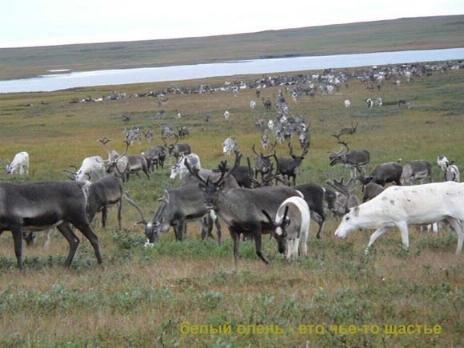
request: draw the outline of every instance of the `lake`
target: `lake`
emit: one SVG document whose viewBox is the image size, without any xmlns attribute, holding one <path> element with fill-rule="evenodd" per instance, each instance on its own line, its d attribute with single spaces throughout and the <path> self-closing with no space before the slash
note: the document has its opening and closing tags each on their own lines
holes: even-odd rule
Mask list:
<svg viewBox="0 0 464 348">
<path fill-rule="evenodd" d="M 260 59 L 204 64 L 142 68 L 120 69 L 73 72 L 68 72 L 62 67 L 52 70 L 59 73 L 42 75 L 32 78 L 0 81 L 0 93 L 52 91 L 78 87 L 82 87 L 139 83 L 185 80 L 225 76 L 255 74 L 278 73 L 309 70 L 317 70 L 329 68 L 343 68 L 406 63 L 453 60 L 464 59 L 464 48 L 454 48 L 450 49 L 420 50 L 334 55 Z"/>
</svg>

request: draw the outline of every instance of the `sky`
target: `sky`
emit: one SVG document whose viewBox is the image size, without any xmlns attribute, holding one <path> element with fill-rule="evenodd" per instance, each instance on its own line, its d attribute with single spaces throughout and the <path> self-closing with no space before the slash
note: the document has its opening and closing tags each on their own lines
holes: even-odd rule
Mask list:
<svg viewBox="0 0 464 348">
<path fill-rule="evenodd" d="M 268 30 L 399 18 L 459 14 L 464 14 L 464 0 L 376 0 L 333 0 L 329 2 L 306 0 L 265 0 L 123 0 L 0 0 L 0 47 L 11 47 L 56 45 L 76 43 L 159 39 L 216 35 L 262 31 Z"/>
</svg>

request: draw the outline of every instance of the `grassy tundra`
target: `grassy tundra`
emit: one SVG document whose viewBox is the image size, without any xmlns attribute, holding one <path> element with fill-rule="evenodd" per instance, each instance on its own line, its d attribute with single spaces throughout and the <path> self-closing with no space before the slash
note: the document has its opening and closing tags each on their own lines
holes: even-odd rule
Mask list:
<svg viewBox="0 0 464 348">
<path fill-rule="evenodd" d="M 0 49 L 0 80 L 34 76 L 47 73 L 47 69 L 65 68 L 77 71 L 105 69 L 113 69 L 215 62 L 219 61 L 273 57 L 357 53 L 389 51 L 464 47 L 464 15 L 409 18 L 390 20 L 266 31 L 254 33 L 178 39 L 69 45 L 63 46 L 16 48 Z"/>
<path fill-rule="evenodd" d="M 103 268 L 97 265 L 90 245 L 83 237 L 71 269 L 62 267 L 68 244 L 57 232 L 48 250 L 43 249 L 43 235 L 33 247 L 25 250 L 25 272 L 17 271 L 11 234 L 6 231 L 0 238 L 0 346 L 206 346 L 223 347 L 284 345 L 289 346 L 462 346 L 464 342 L 464 256 L 454 256 L 456 236 L 445 231 L 438 234 L 411 232 L 411 248 L 408 254 L 401 250 L 399 232 L 393 231 L 384 235 L 367 258 L 363 256 L 369 233 L 358 231 L 342 242 L 332 236 L 338 222 L 333 218 L 327 223 L 321 240 L 314 240 L 314 231 L 310 234 L 309 258 L 288 264 L 276 252 L 275 242 L 264 237 L 265 253 L 271 257 L 271 266 L 266 266 L 255 256 L 253 243 L 242 242 L 239 272 L 233 273 L 232 243 L 228 237 L 220 248 L 213 240 L 201 241 L 196 224 L 190 224 L 187 240 L 176 242 L 171 231 L 153 248 L 143 248 L 144 238 L 140 227 L 133 225 L 139 218 L 134 210 L 126 204 L 123 214 L 123 231 L 116 231 L 116 210 L 110 210 L 107 230 L 96 227 L 104 259 Z M 160 143 L 158 125 L 188 125 L 193 131 L 188 141 L 205 166 L 215 166 L 223 157 L 221 144 L 228 135 L 235 136 L 243 153 L 252 156 L 251 145 L 260 141 L 254 126 L 254 117 L 274 117 L 274 113 L 266 114 L 260 101 L 255 112 L 249 108 L 249 101 L 256 98 L 254 91 L 244 90 L 237 97 L 230 93 L 172 96 L 161 108 L 167 112 L 162 120 L 154 121 L 152 116 L 160 109 L 153 98 L 134 98 L 85 104 L 69 104 L 70 99 L 89 96 L 98 97 L 115 90 L 133 93 L 166 87 L 201 83 L 205 80 L 167 84 L 115 86 L 46 93 L 0 95 L 0 159 L 11 158 L 18 151 L 28 151 L 31 157 L 31 180 L 65 179 L 62 170 L 90 155 L 107 155 L 96 140 L 104 135 L 114 140 L 109 144 L 122 151 L 122 131 L 125 126 L 156 126 L 156 142 Z M 433 161 L 442 152 L 463 166 L 464 70 L 439 74 L 397 86 L 387 83 L 380 93 L 369 91 L 355 81 L 333 96 L 303 97 L 296 104 L 288 97 L 290 111 L 311 118 L 312 144 L 297 182 L 322 182 L 345 173 L 343 168 L 328 168 L 328 152 L 338 149 L 331 134 L 355 120 L 359 122 L 357 133 L 348 139 L 352 148 L 367 148 L 371 152 L 372 166 L 384 161 L 422 159 Z M 125 187 L 141 205 L 146 215 L 152 214 L 165 187 L 171 184 L 166 170 L 155 173 L 150 180 L 134 178 Z M 387 104 L 402 98 L 412 102 L 413 107 L 400 109 L 392 104 L 368 111 L 363 99 L 379 93 Z M 403 332 L 400 325 L 441 326 L 441 331 L 431 334 L 415 331 Z M 206 334 L 205 328 L 182 326 L 186 323 L 216 327 L 231 324 L 231 333 Z M 284 331 L 269 330 L 266 334 L 257 326 L 255 332 L 244 331 L 241 325 L 274 325 Z M 149 146 L 135 143 L 129 152 L 138 153 Z M 274 99 L 277 89 L 265 89 L 261 95 Z M 397 325 L 395 334 L 383 333 L 384 325 Z M 345 109 L 342 102 L 349 97 L 353 103 L 351 112 Z M 231 120 L 227 123 L 222 116 L 225 109 L 230 110 Z M 131 122 L 123 123 L 122 114 L 131 114 Z M 203 121 L 205 113 L 213 115 L 209 124 Z M 434 165 L 435 180 L 440 180 L 438 168 Z M 286 146 L 282 145 L 277 152 L 286 155 Z M 1 180 L 23 180 L 2 175 Z M 347 332 L 348 324 L 360 332 Z M 176 119 L 177 110 L 185 116 L 180 120 Z"/>
</svg>

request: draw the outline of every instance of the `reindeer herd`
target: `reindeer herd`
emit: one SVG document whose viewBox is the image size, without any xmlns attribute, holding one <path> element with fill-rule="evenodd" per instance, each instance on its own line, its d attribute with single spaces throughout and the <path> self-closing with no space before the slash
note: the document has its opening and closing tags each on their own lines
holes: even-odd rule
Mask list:
<svg viewBox="0 0 464 348">
<path fill-rule="evenodd" d="M 22 250 L 23 239 L 29 243 L 34 240 L 36 232 L 57 228 L 69 243 L 69 252 L 65 264 L 70 265 L 80 242 L 74 230 L 79 230 L 90 242 L 94 250 L 98 263 L 102 262 L 98 239 L 91 224 L 97 214 L 101 212 L 101 224 L 105 227 L 109 207 L 116 205 L 118 228 L 122 227 L 122 206 L 124 200 L 135 208 L 140 216 L 138 224 L 143 226 L 147 241 L 145 247 L 152 246 L 162 235 L 172 228 L 178 241 L 185 239 L 188 223 L 200 222 L 201 238 L 215 238 L 218 243 L 222 243 L 222 228 L 227 227 L 233 242 L 233 253 L 236 266 L 240 256 L 240 243 L 246 240 L 254 241 L 257 256 L 265 263 L 270 263 L 263 251 L 263 234 L 269 234 L 276 242 L 278 251 L 288 260 L 307 255 L 311 219 L 318 225 L 316 237 L 320 239 L 329 213 L 341 220 L 334 234 L 343 239 L 351 232 L 359 228 L 375 230 L 368 243 L 366 253 L 377 238 L 394 226 L 400 230 L 403 247 L 409 248 L 408 226 L 436 224 L 446 221 L 458 236 L 457 253 L 461 252 L 464 239 L 462 223 L 464 219 L 464 184 L 460 183 L 459 167 L 443 155 L 439 155 L 436 162 L 443 173 L 443 182 L 432 182 L 432 163 L 423 159 L 404 163 L 400 160 L 378 164 L 368 173 L 372 154 L 366 149 L 351 149 L 346 138 L 358 132 L 358 122 L 333 134 L 341 149 L 328 155 L 328 167 L 343 166 L 349 170 L 349 177 L 328 180 L 325 185 L 313 183 L 296 184 L 300 169 L 310 150 L 310 123 L 300 116 L 291 115 L 281 90 L 274 105 L 278 116 L 273 120 L 258 120 L 255 125 L 261 130 L 259 150 L 254 143 L 250 150 L 240 149 L 236 136 L 229 136 L 222 145 L 222 153 L 234 162 L 221 161 L 216 168 L 203 168 L 200 156 L 193 152 L 190 143 L 178 142 L 190 134 L 186 127 L 173 128 L 166 126 L 161 129 L 162 144 L 151 146 L 140 154 L 128 154 L 132 143 L 141 141 L 143 135 L 150 144 L 154 138 L 153 131 L 130 128 L 123 131 L 125 148 L 121 153 L 111 146 L 111 140 L 105 137 L 98 140 L 107 154 L 107 158 L 95 155 L 84 158 L 80 167 L 71 167 L 63 171 L 71 181 L 39 183 L 0 183 L 0 234 L 6 230 L 12 232 L 18 267 L 23 267 Z M 123 188 L 134 174 L 142 181 L 141 173 L 150 181 L 154 171 L 163 169 L 168 158 L 171 163 L 169 178 L 181 183 L 179 187 L 165 189 L 154 215 L 146 218 L 142 208 Z M 20 151 L 5 167 L 8 175 L 29 175 L 29 153 Z M 270 99 L 261 98 L 268 111 L 273 107 Z M 369 108 L 378 105 L 378 100 L 368 99 Z M 244 152 L 253 154 L 242 163 Z M 252 100 L 249 107 L 254 111 L 257 103 Z M 230 121 L 230 113 L 226 111 L 223 118 Z M 294 150 L 295 137 L 299 145 L 299 150 Z M 292 97 L 296 103 L 298 95 L 294 90 Z M 352 102 L 347 100 L 344 105 L 349 108 Z M 361 191 L 362 199 L 357 198 Z"/>
<path fill-rule="evenodd" d="M 122 204 L 124 199 L 137 210 L 147 238 L 146 246 L 150 246 L 172 227 L 177 240 L 185 239 L 187 222 L 200 221 L 202 239 L 212 237 L 215 228 L 217 243 L 222 241 L 221 220 L 228 229 L 232 239 L 235 262 L 238 263 L 241 238 L 254 240 L 257 255 L 265 263 L 269 262 L 262 249 L 262 234 L 269 234 L 276 240 L 278 249 L 288 260 L 307 254 L 310 218 L 319 225 L 316 236 L 320 238 L 328 211 L 343 219 L 334 234 L 342 238 L 357 228 L 375 229 L 366 250 L 390 227 L 398 227 L 405 249 L 409 246 L 407 225 L 412 224 L 429 224 L 445 221 L 459 234 L 457 252 L 461 251 L 464 237 L 461 222 L 464 218 L 464 189 L 461 184 L 447 181 L 459 181 L 459 168 L 443 155 L 437 156 L 437 163 L 443 172 L 445 183 L 431 183 L 432 164 L 426 161 L 390 162 L 379 164 L 366 176 L 365 169 L 371 159 L 367 150 L 349 150 L 348 144 L 340 139 L 342 135 L 353 135 L 357 125 L 348 130 L 342 129 L 335 136 L 344 149 L 330 155 L 328 159 L 331 166 L 339 164 L 351 169 L 350 180 L 329 180 L 326 187 L 313 183 L 296 185 L 297 172 L 309 150 L 309 143 L 298 156 L 293 151 L 292 144 L 288 142 L 288 157 L 276 156 L 276 142 L 267 147 L 267 154 L 256 150 L 255 144 L 251 149 L 255 156 L 254 165 L 248 156 L 246 165 L 240 165 L 242 154 L 234 148 L 235 160 L 231 167 L 223 160 L 216 169 L 202 169 L 200 157 L 191 151 L 191 145 L 175 143 L 154 146 L 140 155 L 128 155 L 129 141 L 125 142 L 125 151 L 121 154 L 109 146 L 110 138 L 99 139 L 109 158 L 91 156 L 84 159 L 80 168 L 64 170 L 71 182 L 59 182 L 15 184 L 0 183 L 0 231 L 11 230 L 13 237 L 18 266 L 22 268 L 22 239 L 32 243 L 37 231 L 50 230 L 56 227 L 69 243 L 69 252 L 65 264 L 70 266 L 79 242 L 73 227 L 81 232 L 92 244 L 98 263 L 102 261 L 97 237 L 90 224 L 97 213 L 101 213 L 101 223 L 105 228 L 108 208 L 117 204 L 118 226 L 121 230 Z M 148 179 L 157 166 L 162 166 L 169 155 L 175 160 L 170 173 L 170 180 L 180 180 L 182 186 L 165 190 L 157 210 L 150 219 L 146 219 L 142 209 L 123 189 L 131 174 L 143 171 Z M 29 155 L 21 151 L 6 167 L 7 173 L 28 175 Z M 362 205 L 355 194 L 359 183 L 363 193 Z"/>
</svg>

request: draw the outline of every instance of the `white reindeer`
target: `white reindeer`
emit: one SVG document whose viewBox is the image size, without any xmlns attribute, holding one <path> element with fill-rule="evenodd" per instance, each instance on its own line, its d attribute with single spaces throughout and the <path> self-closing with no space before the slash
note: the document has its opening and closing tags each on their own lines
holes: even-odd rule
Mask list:
<svg viewBox="0 0 464 348">
<path fill-rule="evenodd" d="M 16 154 L 13 159 L 9 164 L 7 164 L 5 169 L 7 174 L 11 174 L 28 175 L 29 173 L 29 155 L 28 153 L 23 151 Z"/>
<path fill-rule="evenodd" d="M 309 235 L 310 221 L 310 211 L 308 205 L 304 199 L 300 197 L 294 196 L 285 200 L 280 206 L 276 214 L 275 220 L 272 220 L 267 212 L 263 211 L 263 212 L 274 227 L 274 232 L 278 238 L 285 238 L 286 244 L 285 256 L 287 260 L 296 259 L 298 255 L 307 256 L 307 243 Z"/>
<path fill-rule="evenodd" d="M 252 100 L 251 100 L 249 105 L 252 110 L 255 110 L 256 106 L 256 101 Z"/>
<path fill-rule="evenodd" d="M 106 172 L 105 167 L 105 162 L 101 156 L 91 156 L 85 158 L 82 162 L 81 166 L 76 172 L 74 176 L 75 180 L 81 182 L 89 181 L 94 182 L 105 176 Z"/>
<path fill-rule="evenodd" d="M 457 234 L 458 238 L 456 253 L 461 253 L 464 239 L 464 234 L 461 223 L 464 218 L 464 184 L 453 182 L 442 182 L 411 186 L 390 186 L 373 199 L 351 209 L 343 218 L 335 233 L 337 237 L 344 238 L 351 232 L 359 228 L 376 230 L 371 236 L 365 251 L 366 255 L 373 243 L 391 227 L 397 227 L 401 233 L 402 243 L 405 249 L 409 249 L 409 240 L 408 225 L 429 224 L 446 219 Z"/>
<path fill-rule="evenodd" d="M 223 153 L 227 155 L 229 155 L 233 154 L 237 146 L 237 144 L 233 137 L 229 137 L 227 138 L 226 138 L 223 144 Z"/>
<path fill-rule="evenodd" d="M 344 105 L 346 109 L 350 109 L 351 107 L 351 101 L 349 99 L 345 99 L 347 100 L 344 100 Z"/>
<path fill-rule="evenodd" d="M 227 109 L 224 113 L 224 117 L 227 122 L 230 118 L 230 114 L 228 110 Z"/>
<path fill-rule="evenodd" d="M 186 159 L 187 160 L 191 168 L 195 168 L 199 170 L 202 169 L 201 166 L 200 158 L 197 154 L 193 153 L 186 155 L 182 154 L 177 163 L 172 166 L 171 169 L 170 179 L 175 181 L 176 177 L 178 177 L 182 180 L 185 176 L 189 174 L 189 172 L 185 164 Z"/>
<path fill-rule="evenodd" d="M 449 161 L 447 157 L 443 155 L 439 155 L 438 157 L 437 155 L 437 163 L 439 167 L 440 167 L 444 174 L 444 180 L 447 181 L 451 181 L 460 182 L 460 171 L 457 165 L 454 164 L 454 161 Z"/>
</svg>

